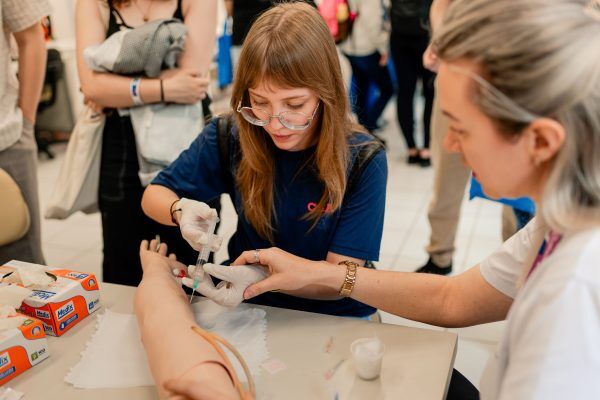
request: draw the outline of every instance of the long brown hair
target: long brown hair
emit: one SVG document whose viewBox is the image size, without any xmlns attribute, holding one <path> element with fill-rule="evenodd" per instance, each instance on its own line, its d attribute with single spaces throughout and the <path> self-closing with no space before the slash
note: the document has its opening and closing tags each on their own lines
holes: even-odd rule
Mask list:
<svg viewBox="0 0 600 400">
<path fill-rule="evenodd" d="M 316 223 L 325 211 L 335 211 L 341 206 L 346 188 L 346 175 L 349 156 L 348 136 L 355 130 L 361 130 L 352 120 L 335 44 L 325 23 L 316 9 L 305 3 L 297 2 L 276 5 L 260 16 L 254 24 L 244 42 L 236 72 L 230 106 L 235 109 L 239 103 L 248 104 L 248 89 L 265 82 L 291 88 L 308 88 L 317 94 L 321 104 L 315 123 L 316 150 L 311 162 L 324 186 L 323 194 L 316 207 L 304 216 Z M 274 152 L 270 138 L 263 128 L 252 125 L 235 113 L 240 139 L 241 157 L 236 176 L 236 182 L 244 201 L 244 215 L 262 238 L 274 243 Z"/>
</svg>

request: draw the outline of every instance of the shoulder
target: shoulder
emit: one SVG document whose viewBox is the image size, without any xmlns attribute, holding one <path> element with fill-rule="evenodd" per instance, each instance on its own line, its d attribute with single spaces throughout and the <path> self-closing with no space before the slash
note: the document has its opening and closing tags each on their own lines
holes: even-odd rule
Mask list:
<svg viewBox="0 0 600 400">
<path fill-rule="evenodd" d="M 502 246 L 487 257 L 480 264 L 480 271 L 485 280 L 495 288 L 509 297 L 514 298 L 519 290 L 519 281 L 524 273 L 525 262 L 530 256 L 532 251 L 538 251 L 534 248 L 538 240 L 538 236 L 543 234 L 546 228 L 538 218 L 533 218 L 526 226 L 502 244 Z"/>
<path fill-rule="evenodd" d="M 387 163 L 385 148 L 381 142 L 376 137 L 369 133 L 359 132 L 353 132 L 348 138 L 348 142 L 350 154 L 350 163 L 352 166 L 359 164 L 360 168 L 365 167 L 373 161 L 377 159 L 380 164 L 382 162 Z"/>
<path fill-rule="evenodd" d="M 600 290 L 600 270 L 598 262 L 600 259 L 600 228 L 594 228 L 572 233 L 567 233 L 563 238 L 552 257 L 548 259 L 548 271 L 555 271 L 554 278 L 559 282 L 566 282 L 572 279 L 584 284 L 593 286 Z"/>
</svg>

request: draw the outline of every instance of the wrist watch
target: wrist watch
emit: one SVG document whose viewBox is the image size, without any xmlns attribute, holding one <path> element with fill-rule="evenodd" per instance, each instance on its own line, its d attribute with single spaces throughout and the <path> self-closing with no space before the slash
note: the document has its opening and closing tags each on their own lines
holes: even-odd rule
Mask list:
<svg viewBox="0 0 600 400">
<path fill-rule="evenodd" d="M 345 260 L 338 263 L 338 265 L 346 265 L 346 274 L 345 279 L 339 291 L 339 295 L 343 297 L 349 297 L 354 287 L 356 279 L 356 273 L 359 266 L 357 263 L 347 260 Z"/>
</svg>

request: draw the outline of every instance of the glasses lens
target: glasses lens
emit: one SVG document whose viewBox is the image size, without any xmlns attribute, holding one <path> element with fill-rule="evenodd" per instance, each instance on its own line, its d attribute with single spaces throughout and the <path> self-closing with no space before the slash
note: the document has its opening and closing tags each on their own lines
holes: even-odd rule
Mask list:
<svg viewBox="0 0 600 400">
<path fill-rule="evenodd" d="M 269 115 L 265 112 L 259 109 L 255 109 L 248 107 L 244 107 L 239 110 L 245 120 L 254 125 L 263 126 L 267 125 L 269 122 Z"/>
<path fill-rule="evenodd" d="M 303 113 L 293 112 L 285 112 L 281 114 L 280 119 L 283 125 L 287 127 L 288 129 L 299 130 L 305 129 L 309 124 L 309 117 Z"/>
</svg>

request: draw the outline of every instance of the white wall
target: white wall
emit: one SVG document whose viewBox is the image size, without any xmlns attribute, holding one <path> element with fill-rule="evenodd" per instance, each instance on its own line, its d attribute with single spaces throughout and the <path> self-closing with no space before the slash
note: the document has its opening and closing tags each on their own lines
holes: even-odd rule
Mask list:
<svg viewBox="0 0 600 400">
<path fill-rule="evenodd" d="M 65 72 L 67 84 L 73 112 L 76 118 L 83 105 L 83 96 L 79 90 L 80 86 L 77 72 L 75 46 L 75 17 L 74 19 L 75 0 L 50 0 L 53 10 L 51 14 L 52 31 L 55 41 L 47 46 L 58 49 L 61 53 L 61 57 L 65 65 Z"/>
</svg>

